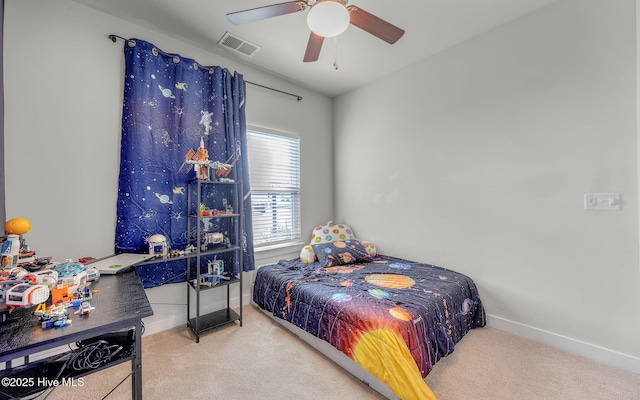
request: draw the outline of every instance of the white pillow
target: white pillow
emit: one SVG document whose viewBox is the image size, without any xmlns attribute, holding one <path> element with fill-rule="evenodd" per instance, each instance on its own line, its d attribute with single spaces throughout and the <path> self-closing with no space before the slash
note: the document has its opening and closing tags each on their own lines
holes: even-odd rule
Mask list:
<svg viewBox="0 0 640 400">
<path fill-rule="evenodd" d="M 315 244 L 333 242 L 343 240 L 355 239 L 353 232 L 349 226 L 342 224 L 336 224 L 332 221 L 329 221 L 325 226 L 318 226 L 313 230 L 310 244 Z"/>
</svg>

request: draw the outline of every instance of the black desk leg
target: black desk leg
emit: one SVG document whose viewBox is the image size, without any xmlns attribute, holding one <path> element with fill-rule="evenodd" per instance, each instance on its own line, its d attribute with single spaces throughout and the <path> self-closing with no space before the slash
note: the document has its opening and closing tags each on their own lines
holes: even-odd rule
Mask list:
<svg viewBox="0 0 640 400">
<path fill-rule="evenodd" d="M 140 319 L 135 326 L 135 356 L 131 362 L 132 372 L 132 399 L 137 400 L 142 400 L 142 322 Z"/>
</svg>

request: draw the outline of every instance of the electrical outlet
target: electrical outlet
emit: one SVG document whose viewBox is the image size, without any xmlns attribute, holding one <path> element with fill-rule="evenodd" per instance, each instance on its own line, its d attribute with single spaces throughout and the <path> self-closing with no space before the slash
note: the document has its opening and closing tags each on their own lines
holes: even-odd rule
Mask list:
<svg viewBox="0 0 640 400">
<path fill-rule="evenodd" d="M 585 210 L 600 211 L 617 211 L 621 210 L 621 198 L 620 193 L 586 193 L 584 196 L 584 206 Z"/>
</svg>

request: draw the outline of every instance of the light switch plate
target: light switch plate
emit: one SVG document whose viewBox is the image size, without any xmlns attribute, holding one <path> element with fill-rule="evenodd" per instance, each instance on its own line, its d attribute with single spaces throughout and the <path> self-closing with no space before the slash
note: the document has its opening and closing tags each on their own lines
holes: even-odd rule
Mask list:
<svg viewBox="0 0 640 400">
<path fill-rule="evenodd" d="M 600 211 L 619 211 L 621 208 L 621 198 L 620 193 L 586 193 L 584 196 L 584 204 L 585 210 Z"/>
</svg>

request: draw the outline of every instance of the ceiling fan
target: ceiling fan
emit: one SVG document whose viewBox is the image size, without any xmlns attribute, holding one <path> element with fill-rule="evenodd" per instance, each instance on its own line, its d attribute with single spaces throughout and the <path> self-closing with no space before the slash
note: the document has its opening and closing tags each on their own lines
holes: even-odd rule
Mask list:
<svg viewBox="0 0 640 400">
<path fill-rule="evenodd" d="M 347 6 L 348 0 L 301 0 L 281 3 L 235 12 L 227 14 L 228 21 L 236 25 L 263 20 L 270 18 L 302 11 L 309 10 L 307 17 L 307 22 L 311 31 L 303 61 L 308 62 L 317 61 L 325 37 L 331 37 L 339 35 L 351 24 L 389 43 L 393 44 L 403 36 L 405 31 L 354 5 Z"/>
</svg>

